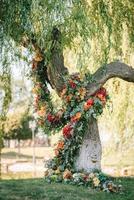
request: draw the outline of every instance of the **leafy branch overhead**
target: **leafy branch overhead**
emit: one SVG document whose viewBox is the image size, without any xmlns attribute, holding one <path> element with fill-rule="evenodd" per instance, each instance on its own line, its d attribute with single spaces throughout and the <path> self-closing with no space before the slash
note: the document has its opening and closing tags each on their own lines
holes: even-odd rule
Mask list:
<svg viewBox="0 0 134 200">
<path fill-rule="evenodd" d="M 84 66 L 84 60 L 88 58 L 93 56 L 94 64 L 96 66 L 98 66 L 109 61 L 109 56 L 112 49 L 114 53 L 114 58 L 123 57 L 124 30 L 127 35 L 127 47 L 128 55 L 133 51 L 134 43 L 134 32 L 133 28 L 134 24 L 134 5 L 133 1 L 123 0 L 119 1 L 115 0 L 98 0 L 94 1 L 82 0 L 73 0 L 65 1 L 59 0 L 53 1 L 31 0 L 25 0 L 21 1 L 15 0 L 9 0 L 5 1 L 1 0 L 0 17 L 0 27 L 1 25 L 0 39 L 1 47 L 5 45 L 13 40 L 19 44 L 22 42 L 22 38 L 28 37 L 30 42 L 32 42 L 33 35 L 36 40 L 38 45 L 43 51 L 47 60 L 49 61 L 51 52 L 52 40 L 51 35 L 53 27 L 57 27 L 62 35 L 61 46 L 64 50 L 66 47 L 75 49 L 76 52 L 79 56 L 79 66 Z M 92 48 L 92 40 L 94 43 L 94 48 Z M 13 48 L 11 44 L 9 48 Z"/>
</svg>

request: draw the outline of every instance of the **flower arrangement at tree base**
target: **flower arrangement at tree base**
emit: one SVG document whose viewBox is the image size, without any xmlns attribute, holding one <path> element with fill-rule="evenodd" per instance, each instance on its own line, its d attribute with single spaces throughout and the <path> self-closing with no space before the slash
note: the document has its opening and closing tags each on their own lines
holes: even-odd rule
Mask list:
<svg viewBox="0 0 134 200">
<path fill-rule="evenodd" d="M 122 187 L 123 186 L 114 184 L 114 182 L 107 176 L 101 172 L 95 171 L 97 172 L 91 173 L 77 172 L 73 172 L 67 169 L 63 170 L 59 168 L 55 170 L 51 169 L 46 170 L 44 176 L 45 174 L 45 180 L 50 183 L 53 182 L 57 182 L 55 183 L 61 182 L 67 184 L 81 186 L 85 186 L 93 189 L 97 189 L 102 191 L 115 193 L 120 192 L 122 192 Z"/>
</svg>

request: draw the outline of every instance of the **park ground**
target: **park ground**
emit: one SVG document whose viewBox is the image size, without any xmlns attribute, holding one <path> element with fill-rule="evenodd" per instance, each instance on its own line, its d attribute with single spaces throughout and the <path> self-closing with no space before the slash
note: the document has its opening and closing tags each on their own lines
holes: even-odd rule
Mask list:
<svg viewBox="0 0 134 200">
<path fill-rule="evenodd" d="M 34 174 L 33 171 L 32 160 L 33 148 L 31 147 L 25 147 L 21 148 L 19 154 L 17 148 L 4 148 L 2 151 L 2 161 L 1 159 L 2 165 L 2 179 L 15 179 L 22 178 L 43 177 L 44 173 L 44 161 L 49 159 L 54 155 L 52 147 L 36 147 L 35 149 L 36 163 L 36 169 Z M 102 164 L 102 170 L 104 170 L 104 172 L 117 177 L 122 176 L 134 176 L 134 148 L 132 148 L 124 151 L 116 152 L 112 151 L 111 149 L 104 152 L 103 151 Z"/>
<path fill-rule="evenodd" d="M 4 148 L 2 151 L 2 161 L 4 169 L 4 173 L 2 175 L 2 179 L 0 182 L 0 200 L 134 200 L 134 176 L 128 177 L 118 177 L 122 174 L 116 174 L 119 171 L 115 171 L 116 177 L 114 182 L 123 186 L 123 191 L 120 193 L 108 193 L 87 188 L 78 186 L 67 185 L 58 183 L 52 183 L 50 184 L 45 182 L 43 177 L 44 173 L 43 171 L 44 167 L 44 160 L 53 157 L 53 152 L 51 147 L 38 147 L 35 149 L 36 161 L 36 165 L 38 169 L 35 173 L 32 169 L 28 167 L 32 166 L 32 157 L 33 149 L 28 147 L 26 148 L 21 148 L 19 155 L 17 148 Z M 124 169 L 129 168 L 134 165 L 134 161 L 133 156 L 134 152 L 132 148 L 130 152 L 126 151 L 118 154 L 111 151 L 106 152 L 103 157 L 102 164 L 112 170 L 110 173 L 114 172 L 115 168 L 120 170 Z M 22 167 L 24 171 L 20 172 L 16 171 L 19 169 L 19 171 Z M 26 166 L 29 170 L 27 173 L 25 170 Z M 133 173 L 134 168 L 131 172 Z M 6 168 L 8 165 L 8 169 Z"/>
<path fill-rule="evenodd" d="M 1 180 L 0 183 L 0 200 L 134 200 L 134 178 L 119 178 L 115 180 L 116 182 L 122 184 L 123 188 L 123 189 L 122 193 L 108 193 L 100 191 L 98 191 L 80 186 L 76 186 L 68 185 L 57 183 L 52 183 L 50 184 L 45 182 L 44 179 L 40 179 L 14 180 Z"/>
</svg>

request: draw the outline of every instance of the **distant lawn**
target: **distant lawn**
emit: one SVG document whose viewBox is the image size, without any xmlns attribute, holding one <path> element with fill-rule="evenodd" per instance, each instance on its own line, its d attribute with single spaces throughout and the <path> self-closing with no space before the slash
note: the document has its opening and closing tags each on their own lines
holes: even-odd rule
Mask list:
<svg viewBox="0 0 134 200">
<path fill-rule="evenodd" d="M 18 152 L 18 148 L 3 148 L 2 151 L 2 159 L 12 159 L 12 160 L 17 158 L 18 157 L 25 159 L 32 159 L 33 152 L 33 148 L 31 147 L 21 147 L 20 150 L 20 155 Z M 49 155 L 49 156 L 53 155 L 53 152 L 52 147 L 35 147 L 35 155 L 37 159 L 43 159 L 44 157 Z"/>
<path fill-rule="evenodd" d="M 59 183 L 55 184 L 55 183 L 51 184 L 45 183 L 43 179 L 37 179 L 17 180 L 4 180 L 0 181 L 0 200 L 134 200 L 134 178 L 119 178 L 121 179 L 116 179 L 123 185 L 124 189 L 124 190 L 123 194 L 110 194 L 103 192 L 98 192 L 98 191 L 82 187 L 60 184 Z"/>
<path fill-rule="evenodd" d="M 124 152 L 120 151 L 115 151 L 111 149 L 108 149 L 107 152 L 105 148 L 105 153 L 103 153 L 102 160 L 102 165 L 105 166 L 114 166 L 120 168 L 122 168 L 128 166 L 134 166 L 134 158 L 133 160 L 134 154 L 134 148 L 129 148 L 131 149 L 126 149 Z M 6 160 L 7 159 L 14 160 L 18 159 L 18 156 L 21 159 L 25 159 L 29 161 L 30 160 L 31 162 L 33 153 L 33 148 L 31 147 L 21 147 L 20 152 L 20 154 L 18 154 L 18 148 L 3 148 L 2 151 L 2 161 Z M 35 151 L 36 159 L 42 159 L 50 157 L 51 158 L 54 154 L 53 147 L 35 147 Z"/>
<path fill-rule="evenodd" d="M 2 158 L 4 159 L 8 158 L 9 159 L 16 159 L 17 157 L 25 159 L 32 159 L 32 155 L 29 155 L 25 154 L 27 155 L 20 153 L 20 154 L 16 152 L 12 151 L 8 152 L 2 153 Z M 36 159 L 43 159 L 43 157 L 41 156 L 36 156 Z"/>
</svg>

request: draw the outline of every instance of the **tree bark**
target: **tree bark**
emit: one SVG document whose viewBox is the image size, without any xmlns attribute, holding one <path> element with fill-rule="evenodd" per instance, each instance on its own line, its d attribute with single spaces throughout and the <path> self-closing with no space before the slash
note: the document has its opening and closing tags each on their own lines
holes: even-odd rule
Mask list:
<svg viewBox="0 0 134 200">
<path fill-rule="evenodd" d="M 124 63 L 115 61 L 117 62 L 112 62 L 108 64 L 104 67 L 100 67 L 92 76 L 93 76 L 93 82 L 89 83 L 87 87 L 87 97 L 91 96 L 92 95 L 103 86 L 106 82 L 108 80 L 115 77 L 120 78 L 128 82 L 134 82 L 134 68 L 131 67 Z"/>
<path fill-rule="evenodd" d="M 79 155 L 76 160 L 75 166 L 77 170 L 83 170 L 87 172 L 91 172 L 95 170 L 101 170 L 101 162 L 102 148 L 100 139 L 99 134 L 98 125 L 96 120 L 94 119 L 90 119 L 89 122 L 89 124 L 87 132 L 83 140 L 83 143 L 79 153 Z"/>
<path fill-rule="evenodd" d="M 69 75 L 67 68 L 64 66 L 64 62 L 63 49 L 61 47 L 61 34 L 59 30 L 55 28 L 54 28 L 52 33 L 52 37 L 53 43 L 51 49 L 51 62 L 49 66 L 47 67 L 47 71 L 49 79 L 53 87 L 57 92 L 59 95 L 62 90 L 64 86 L 65 80 L 65 76 Z"/>
</svg>

